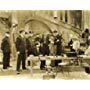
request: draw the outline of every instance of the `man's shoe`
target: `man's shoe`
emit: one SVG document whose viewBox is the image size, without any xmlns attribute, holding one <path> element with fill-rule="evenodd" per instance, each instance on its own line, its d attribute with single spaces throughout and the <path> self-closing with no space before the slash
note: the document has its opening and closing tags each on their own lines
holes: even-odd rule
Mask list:
<svg viewBox="0 0 90 90">
<path fill-rule="evenodd" d="M 20 74 L 19 70 L 17 73 L 18 74 Z"/>
<path fill-rule="evenodd" d="M 3 67 L 4 70 L 8 69 L 7 68 L 6 66 L 5 68 Z"/>
<path fill-rule="evenodd" d="M 43 67 L 40 67 L 41 70 L 45 70 L 47 68 Z"/>
<path fill-rule="evenodd" d="M 8 66 L 8 68 L 11 68 L 13 66 Z"/>
<path fill-rule="evenodd" d="M 13 66 L 9 66 L 7 67 L 11 67 Z"/>
<path fill-rule="evenodd" d="M 23 68 L 23 70 L 29 70 L 27 68 Z"/>
</svg>

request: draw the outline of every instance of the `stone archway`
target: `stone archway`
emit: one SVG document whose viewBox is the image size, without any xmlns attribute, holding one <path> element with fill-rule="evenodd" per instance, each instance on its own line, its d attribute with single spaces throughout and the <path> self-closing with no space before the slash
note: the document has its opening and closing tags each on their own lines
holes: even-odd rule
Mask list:
<svg viewBox="0 0 90 90">
<path fill-rule="evenodd" d="M 26 26 L 28 23 L 29 30 L 30 30 L 36 33 L 42 33 L 40 34 L 48 33 L 46 32 L 52 33 L 52 30 L 48 23 L 47 23 L 43 20 L 37 17 L 38 18 L 34 17 L 30 19 L 26 22 Z"/>
</svg>

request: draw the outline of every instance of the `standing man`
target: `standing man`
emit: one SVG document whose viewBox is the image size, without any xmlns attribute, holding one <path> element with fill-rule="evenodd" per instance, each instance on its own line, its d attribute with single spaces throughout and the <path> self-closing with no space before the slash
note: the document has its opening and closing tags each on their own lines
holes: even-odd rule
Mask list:
<svg viewBox="0 0 90 90">
<path fill-rule="evenodd" d="M 63 36 L 59 35 L 60 34 L 56 31 L 55 30 L 53 34 L 55 39 L 54 42 L 55 47 L 56 45 L 56 55 L 61 55 L 62 51 L 62 37 Z M 60 61 L 62 60 L 56 60 L 55 62 L 55 66 L 58 66 L 58 63 L 62 62 Z"/>
<path fill-rule="evenodd" d="M 41 43 L 40 46 L 39 50 L 41 55 L 46 56 L 47 55 L 48 57 L 49 53 L 49 47 L 45 40 L 43 40 L 45 41 Z M 42 70 L 45 69 L 46 61 L 44 60 L 42 60 L 40 66 L 41 71 Z"/>
<path fill-rule="evenodd" d="M 8 69 L 6 68 L 10 67 L 10 57 L 11 51 L 10 38 L 9 39 L 10 35 L 8 31 L 7 33 L 6 31 L 5 36 L 2 41 L 1 45 L 1 49 L 3 52 L 3 69 Z"/>
<path fill-rule="evenodd" d="M 16 47 L 18 56 L 17 63 L 17 68 L 15 69 L 19 72 L 17 74 L 21 73 L 20 72 L 20 66 L 22 61 L 22 69 L 25 70 L 26 69 L 25 65 L 26 55 L 26 46 L 25 33 L 23 29 L 21 32 L 20 30 L 20 34 L 17 38 L 16 43 Z"/>
</svg>

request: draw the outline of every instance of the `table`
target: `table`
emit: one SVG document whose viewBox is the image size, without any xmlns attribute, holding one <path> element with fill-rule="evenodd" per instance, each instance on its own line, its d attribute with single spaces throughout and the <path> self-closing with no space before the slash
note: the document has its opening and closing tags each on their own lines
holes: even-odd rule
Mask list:
<svg viewBox="0 0 90 90">
<path fill-rule="evenodd" d="M 31 64 L 30 67 L 31 65 L 31 70 L 32 74 L 31 72 L 32 76 L 33 76 L 33 61 L 41 61 L 45 60 L 46 61 L 59 60 L 71 62 L 69 61 L 73 60 L 77 60 L 77 57 L 70 57 L 58 56 L 32 56 L 27 59 L 30 60 Z"/>
</svg>

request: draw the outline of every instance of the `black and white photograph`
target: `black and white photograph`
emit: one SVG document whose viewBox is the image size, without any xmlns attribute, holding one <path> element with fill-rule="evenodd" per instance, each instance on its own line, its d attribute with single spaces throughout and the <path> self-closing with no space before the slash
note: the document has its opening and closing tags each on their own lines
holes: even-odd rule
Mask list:
<svg viewBox="0 0 90 90">
<path fill-rule="evenodd" d="M 0 74 L 1 78 L 5 76 L 16 78 L 24 77 L 24 78 L 28 79 L 32 79 L 37 80 L 35 79 L 50 80 L 50 79 L 57 80 L 62 80 L 60 79 L 67 80 L 79 80 L 77 79 L 84 80 L 89 80 L 90 78 L 90 10 L 0 10 Z"/>
</svg>

